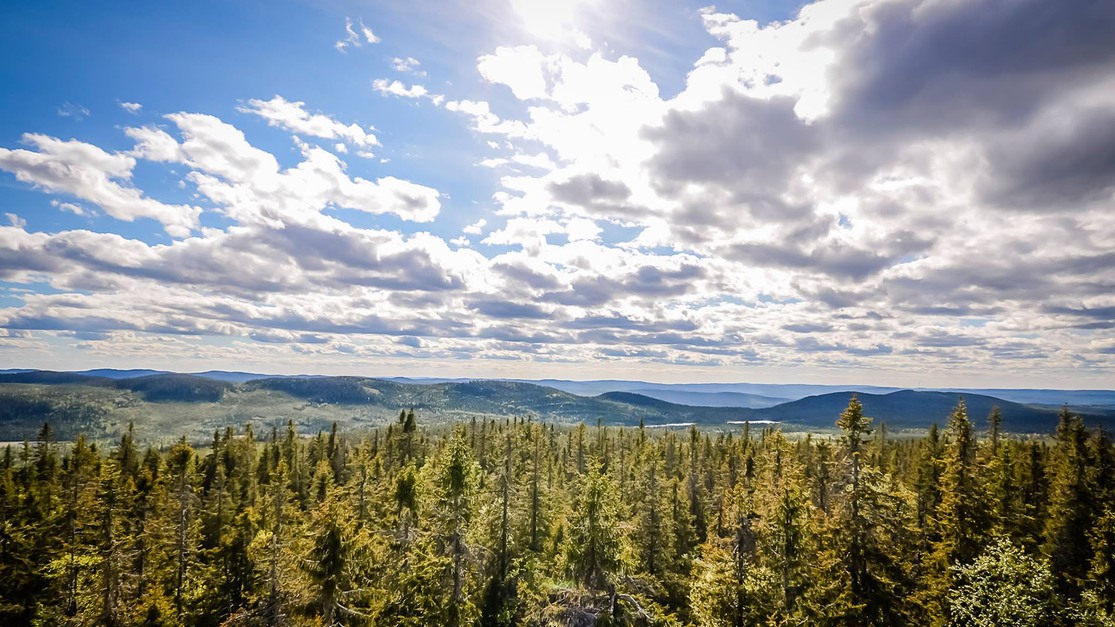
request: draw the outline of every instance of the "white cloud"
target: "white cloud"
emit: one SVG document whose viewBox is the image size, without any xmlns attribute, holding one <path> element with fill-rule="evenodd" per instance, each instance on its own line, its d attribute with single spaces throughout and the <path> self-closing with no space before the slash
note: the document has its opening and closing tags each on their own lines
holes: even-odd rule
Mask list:
<svg viewBox="0 0 1115 627">
<path fill-rule="evenodd" d="M 762 25 L 710 10 L 701 15 L 709 40 L 676 94 L 664 95 L 635 57 L 568 49 L 573 39 L 496 49 L 476 61 L 484 86 L 453 85 L 465 99 L 439 100 L 424 87 L 380 78 L 372 86 L 384 95 L 431 100 L 464 117 L 488 157 L 463 160 L 500 168 L 492 200 L 455 191 L 454 211 L 477 206 L 458 238 L 354 226 L 340 208 L 434 222 L 449 196 L 413 180 L 355 177 L 338 155 L 367 152 L 341 131 L 352 127 L 282 99 L 269 121 L 302 135 L 327 139 L 331 152 L 302 142 L 292 168 L 250 143 L 240 130 L 210 115 L 173 113 L 167 126 L 128 129 L 136 148 L 119 154 L 84 145 L 81 159 L 60 148 L 0 152 L 0 166 L 49 191 L 87 189 L 100 179 L 129 190 L 136 159 L 185 166 L 187 186 L 230 223 L 162 246 L 89 230 L 30 234 L 21 226 L 0 226 L 0 275 L 9 281 L 49 281 L 57 293 L 28 295 L 21 305 L 0 310 L 0 327 L 126 334 L 139 346 L 147 333 L 243 338 L 242 351 L 274 359 L 342 352 L 356 360 L 407 352 L 427 360 L 491 359 L 606 364 L 616 368 L 702 363 L 724 376 L 758 364 L 788 368 L 782 374 L 883 372 L 905 381 L 926 372 L 996 373 L 1009 363 L 1012 376 L 1098 382 L 1109 381 L 1114 301 L 1108 290 L 1112 249 L 1110 144 L 1114 135 L 1110 45 L 1074 24 L 1071 10 L 1035 11 L 1030 0 L 993 11 L 978 3 L 822 0 L 790 20 Z M 1034 60 L 1054 58 L 1044 39 L 1033 39 L 1031 55 L 1004 55 L 995 42 L 1010 41 L 1034 13 L 1077 35 L 1082 61 L 1065 52 L 1055 73 Z M 570 32 L 596 8 L 584 5 L 553 19 Z M 402 58 L 391 60 L 397 71 L 420 67 Z M 35 166 L 30 156 L 42 154 L 53 163 Z M 356 43 L 368 40 L 350 23 Z"/>
<path fill-rule="evenodd" d="M 466 234 L 475 235 L 481 235 L 485 226 L 487 225 L 487 219 L 481 219 L 464 227 L 462 231 Z"/>
<path fill-rule="evenodd" d="M 511 120 L 505 121 L 491 111 L 488 103 L 483 101 L 460 100 L 445 102 L 445 109 L 464 114 L 472 119 L 472 128 L 478 132 L 503 135 L 514 137 L 525 137 L 527 132 L 527 125 L 520 121 Z"/>
<path fill-rule="evenodd" d="M 355 25 L 350 17 L 345 19 L 345 30 L 346 34 L 345 38 L 336 42 L 334 46 L 337 50 L 343 52 L 350 47 L 362 47 L 365 43 L 370 44 L 375 44 L 381 41 L 379 37 L 368 27 L 364 24 L 362 19 L 357 20 Z"/>
<path fill-rule="evenodd" d="M 274 187 L 279 170 L 278 161 L 272 154 L 252 146 L 247 140 L 242 131 L 214 116 L 202 114 L 180 112 L 164 116 L 178 126 L 184 139 L 177 149 L 179 153 L 174 159 L 206 173 L 216 175 L 230 181 L 252 181 L 254 185 L 265 189 Z"/>
<path fill-rule="evenodd" d="M 57 109 L 57 114 L 62 117 L 74 118 L 79 121 L 89 117 L 90 113 L 91 113 L 89 109 L 79 104 L 75 104 L 70 102 L 66 102 Z"/>
<path fill-rule="evenodd" d="M 558 57 L 546 57 L 533 44 L 515 47 L 499 47 L 493 54 L 481 56 L 478 62 L 478 70 L 483 77 L 490 82 L 507 85 L 518 100 L 540 99 L 547 97 L 550 92 L 547 83 L 547 76 L 551 70 L 551 65 Z"/>
<path fill-rule="evenodd" d="M 135 114 L 139 113 L 142 109 L 142 104 L 133 102 L 122 101 L 118 103 L 121 108 L 130 113 Z"/>
<path fill-rule="evenodd" d="M 7 212 L 3 215 L 8 219 L 10 225 L 21 229 L 26 226 L 27 223 L 26 220 L 14 213 Z"/>
<path fill-rule="evenodd" d="M 342 139 L 362 148 L 381 145 L 374 134 L 354 123 L 346 125 L 326 115 L 309 113 L 305 108 L 305 103 L 301 101 L 289 101 L 277 95 L 266 101 L 255 99 L 249 100 L 246 106 L 239 106 L 238 110 L 260 116 L 270 125 L 300 134 L 323 139 Z"/>
<path fill-rule="evenodd" d="M 602 230 L 595 221 L 580 217 L 574 217 L 569 220 L 565 226 L 566 233 L 571 241 L 590 240 L 598 240 Z"/>
<path fill-rule="evenodd" d="M 502 135 L 510 145 L 490 141 L 490 147 L 507 152 L 478 162 L 487 167 L 535 164 L 542 172 L 504 176 L 495 198 L 509 225 L 487 236 L 485 244 L 518 245 L 532 255 L 548 255 L 563 248 L 547 244 L 544 236 L 564 230 L 573 243 L 601 236 L 598 218 L 640 229 L 626 246 L 648 250 L 671 249 L 696 252 L 720 285 L 742 298 L 798 299 L 857 315 L 897 315 L 906 319 L 1012 309 L 1028 300 L 1042 300 L 1055 283 L 1065 296 L 1087 288 L 1069 276 L 1020 282 L 1005 268 L 990 269 L 978 256 L 994 249 L 1007 257 L 1003 239 L 1031 251 L 1036 232 L 1055 233 L 1054 241 L 1072 240 L 1068 224 L 1090 224 L 1078 261 L 1082 273 L 1104 255 L 1102 242 L 1115 241 L 1115 232 L 1093 220 L 1112 187 L 1096 180 L 1097 194 L 1067 222 L 1052 216 L 1016 216 L 1007 228 L 977 192 L 998 189 L 979 180 L 987 174 L 988 146 L 1001 140 L 996 130 L 955 139 L 931 129 L 933 104 L 919 110 L 916 96 L 902 105 L 918 115 L 878 131 L 858 127 L 849 103 L 861 87 L 856 80 L 890 79 L 887 53 L 869 47 L 882 30 L 907 18 L 902 11 L 884 15 L 881 3 L 824 1 L 807 6 L 796 20 L 763 26 L 709 10 L 703 17 L 707 29 L 726 43 L 700 57 L 680 94 L 667 101 L 635 59 L 592 54 L 584 63 L 564 54 L 544 54 L 535 46 L 501 47 L 479 59 L 478 69 L 487 82 L 506 86 L 528 113 L 518 119 L 502 117 L 488 102 L 454 100 L 445 108 L 471 116 L 476 131 Z M 1080 152 L 1104 140 L 1068 140 L 1097 104 L 1050 110 L 1058 125 L 1037 124 L 1020 138 L 1012 131 L 1008 154 L 1016 171 L 1030 167 L 1031 177 L 1054 177 L 1057 167 L 1031 168 L 1026 144 L 1039 136 Z M 933 340 L 912 336 L 904 346 L 869 346 L 851 331 L 836 329 L 842 338 L 827 345 L 834 354 L 843 348 L 893 354 Z M 965 288 L 952 293 L 943 307 L 931 304 L 962 276 L 964 285 L 998 286 L 982 295 Z M 1101 316 L 1108 300 L 1064 309 L 1060 315 Z M 836 26 L 852 18 L 871 23 L 858 40 Z M 904 71 L 893 76 L 897 88 L 913 90 L 919 73 Z M 937 27 L 932 20 L 902 22 L 901 28 L 930 30 Z M 965 88 L 941 90 L 963 107 Z M 1111 102 L 1101 89 L 1090 89 L 1088 98 Z M 989 25 L 999 17 L 980 16 L 967 24 Z M 932 57 L 935 49 L 921 50 L 912 64 Z M 942 207 L 964 219 L 941 220 Z M 1085 102 L 1079 87 L 1065 96 Z M 971 66 L 939 75 L 962 76 Z M 983 10 L 949 5 L 954 12 Z M 1066 84 L 1085 79 L 1065 74 Z"/>
<path fill-rule="evenodd" d="M 360 24 L 361 28 L 361 33 L 367 43 L 378 43 L 381 41 L 380 38 L 375 35 L 371 29 L 364 25 L 362 20 Z"/>
<path fill-rule="evenodd" d="M 88 212 L 84 208 L 77 204 L 59 201 L 55 199 L 51 201 L 51 205 L 63 211 L 71 213 L 80 216 L 86 216 Z"/>
<path fill-rule="evenodd" d="M 546 236 L 550 234 L 564 233 L 563 227 L 555 221 L 547 219 L 517 217 L 509 220 L 503 228 L 493 231 L 480 242 L 489 245 L 510 245 L 521 246 L 525 251 L 537 253 L 547 244 Z"/>
<path fill-rule="evenodd" d="M 516 163 L 544 170 L 551 170 L 556 169 L 556 165 L 547 153 L 538 153 L 533 155 L 521 154 L 517 154 L 512 157 L 512 161 Z"/>
<path fill-rule="evenodd" d="M 170 235 L 184 238 L 197 225 L 201 209 L 193 206 L 165 204 L 145 196 L 140 190 L 119 183 L 131 179 L 135 161 L 134 157 L 121 153 L 109 153 L 95 146 L 75 140 L 65 141 L 44 135 L 25 134 L 22 140 L 38 150 L 11 150 L 0 147 L 0 168 L 13 172 L 18 180 L 35 185 L 49 192 L 69 194 L 99 206 L 107 214 L 123 221 L 132 221 L 138 218 L 151 218 L 161 222 Z"/>
<path fill-rule="evenodd" d="M 190 113 L 175 113 L 165 117 L 177 126 L 183 137 L 181 144 L 163 130 L 148 127 L 126 130 L 138 143 L 131 154 L 145 159 L 183 163 L 193 170 L 186 178 L 225 214 L 241 222 L 278 224 L 291 219 L 311 219 L 329 206 L 345 207 L 375 214 L 391 213 L 405 219 L 420 222 L 431 221 L 440 211 L 439 192 L 432 188 L 389 176 L 373 181 L 345 174 L 346 164 L 335 155 L 323 149 L 301 144 L 303 159 L 297 166 L 283 170 L 274 156 L 251 145 L 240 130 L 214 116 Z"/>
<path fill-rule="evenodd" d="M 426 76 L 426 71 L 418 69 L 421 64 L 419 60 L 413 57 L 394 57 L 392 60 L 392 65 L 396 72 L 415 74 L 417 76 Z"/>
<path fill-rule="evenodd" d="M 375 79 L 373 82 L 373 89 L 381 94 L 414 99 L 425 97 L 429 95 L 428 90 L 423 86 L 419 84 L 415 84 L 409 87 L 397 80 Z"/>
<path fill-rule="evenodd" d="M 179 161 L 183 159 L 180 146 L 174 138 L 162 129 L 151 126 L 145 127 L 130 127 L 125 129 L 125 133 L 137 143 L 129 154 L 135 157 L 158 162 L 166 162 Z"/>
</svg>

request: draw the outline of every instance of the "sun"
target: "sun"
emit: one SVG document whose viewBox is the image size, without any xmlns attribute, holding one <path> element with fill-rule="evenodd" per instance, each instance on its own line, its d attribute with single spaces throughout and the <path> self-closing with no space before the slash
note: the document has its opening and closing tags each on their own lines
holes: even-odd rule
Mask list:
<svg viewBox="0 0 1115 627">
<path fill-rule="evenodd" d="M 557 1 L 537 0 L 510 0 L 511 7 L 520 19 L 524 30 L 537 40 L 554 42 L 569 41 L 581 47 L 587 47 L 591 44 L 588 36 L 580 26 L 586 12 L 597 8 L 602 0 L 561 0 Z"/>
</svg>

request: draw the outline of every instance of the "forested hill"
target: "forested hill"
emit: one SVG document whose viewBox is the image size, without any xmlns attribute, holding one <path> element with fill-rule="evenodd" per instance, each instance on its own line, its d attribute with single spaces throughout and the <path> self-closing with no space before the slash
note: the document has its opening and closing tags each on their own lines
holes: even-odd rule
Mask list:
<svg viewBox="0 0 1115 627">
<path fill-rule="evenodd" d="M 359 377 L 271 377 L 239 383 L 192 375 L 165 373 L 126 378 L 112 378 L 61 372 L 32 371 L 0 374 L 0 441 L 30 438 L 47 421 L 65 438 L 81 432 L 91 437 L 115 437 L 133 420 L 142 435 L 205 437 L 215 428 L 248 423 L 276 424 L 291 420 L 306 428 L 323 428 L 335 421 L 347 428 L 379 425 L 405 408 L 417 409 L 437 422 L 476 416 L 519 416 L 560 423 L 676 425 L 691 423 L 716 428 L 743 421 L 776 421 L 789 430 L 832 430 L 834 418 L 848 402 L 853 392 L 838 392 L 809 397 L 765 408 L 711 407 L 679 404 L 632 392 L 608 392 L 594 396 L 583 396 L 531 383 L 491 380 L 418 383 Z M 986 395 L 906 390 L 887 394 L 859 393 L 867 414 L 894 429 L 920 429 L 942 423 L 963 396 L 977 422 L 987 416 L 993 406 L 1001 408 L 1005 430 L 1026 433 L 1050 433 L 1056 424 L 1057 408 L 1015 403 Z M 1089 424 L 1115 426 L 1115 408 L 1085 408 L 1080 413 Z"/>
<path fill-rule="evenodd" d="M 144 400 L 151 402 L 171 401 L 188 402 L 215 402 L 220 400 L 225 392 L 236 386 L 230 383 L 193 375 L 170 373 L 160 373 L 128 378 L 113 378 L 66 372 L 40 371 L 29 371 L 18 373 L 0 374 L 0 383 L 19 384 L 70 385 L 111 388 L 139 393 Z"/>
<path fill-rule="evenodd" d="M 905 390 L 886 394 L 857 393 L 866 414 L 886 423 L 890 428 L 925 428 L 932 422 L 942 423 L 962 397 L 970 414 L 977 421 L 989 415 L 993 407 L 999 407 L 1003 417 L 1003 427 L 1006 431 L 1030 433 L 1049 432 L 1055 424 L 1055 411 L 1045 407 L 1025 405 L 984 395 Z M 829 423 L 848 404 L 853 392 L 838 392 L 810 397 L 767 408 L 750 411 L 751 418 L 814 425 Z M 1110 415 L 1100 413 L 1091 417 L 1098 422 L 1110 422 Z"/>
</svg>

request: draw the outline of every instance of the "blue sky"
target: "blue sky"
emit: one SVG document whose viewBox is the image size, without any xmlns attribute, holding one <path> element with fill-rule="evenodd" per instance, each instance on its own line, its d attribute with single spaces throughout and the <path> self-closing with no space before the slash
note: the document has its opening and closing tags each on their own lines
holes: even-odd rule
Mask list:
<svg viewBox="0 0 1115 627">
<path fill-rule="evenodd" d="M 274 372 L 644 379 L 662 381 L 868 382 L 877 384 L 1111 387 L 1115 349 L 1115 113 L 1115 10 L 1107 3 L 898 0 L 743 1 L 712 6 L 655 0 L 389 2 L 6 3 L 0 17 L 0 367 L 153 367 L 184 371 L 219 368 Z"/>
</svg>

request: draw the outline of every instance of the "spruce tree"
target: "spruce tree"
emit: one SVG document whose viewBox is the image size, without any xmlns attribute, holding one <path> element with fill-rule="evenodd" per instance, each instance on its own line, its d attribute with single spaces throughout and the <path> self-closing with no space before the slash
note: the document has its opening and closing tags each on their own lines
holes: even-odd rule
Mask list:
<svg viewBox="0 0 1115 627">
<path fill-rule="evenodd" d="M 570 527 L 566 550 L 567 558 L 574 580 L 589 590 L 605 590 L 620 567 L 621 553 L 621 538 L 618 527 L 620 507 L 618 494 L 610 477 L 602 471 L 600 463 L 593 459 L 579 483 L 573 517 Z"/>
<path fill-rule="evenodd" d="M 981 552 L 989 526 L 985 487 L 977 461 L 978 444 L 962 398 L 949 418 L 946 439 L 945 464 L 942 474 L 942 499 L 938 509 L 937 524 L 941 537 L 938 551 L 950 565 L 968 563 Z"/>
<path fill-rule="evenodd" d="M 865 462 L 862 457 L 864 436 L 870 434 L 872 419 L 863 415 L 862 405 L 854 395 L 836 423 L 844 432 L 842 438 L 847 464 L 844 493 L 837 516 L 837 532 L 833 538 L 842 545 L 837 554 L 842 555 L 848 579 L 847 594 L 833 601 L 834 610 L 843 612 L 842 622 L 854 625 L 905 625 L 917 611 L 911 605 L 912 582 L 908 565 L 901 557 L 912 554 L 915 523 L 915 495 L 898 484 L 892 476 Z"/>
<path fill-rule="evenodd" d="M 1087 433 L 1082 419 L 1069 411 L 1066 405 L 1061 411 L 1050 461 L 1051 477 L 1048 512 L 1046 519 L 1044 551 L 1050 561 L 1050 567 L 1058 592 L 1067 599 L 1072 600 L 1078 597 L 1085 581 L 1092 555 L 1088 534 L 1095 516 L 1088 475 Z"/>
</svg>

